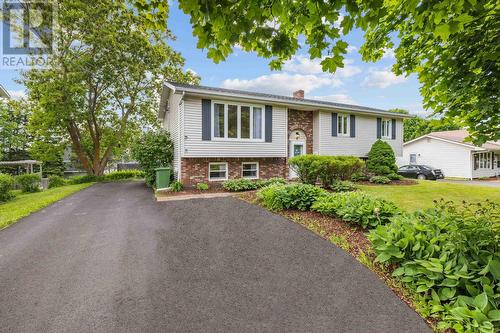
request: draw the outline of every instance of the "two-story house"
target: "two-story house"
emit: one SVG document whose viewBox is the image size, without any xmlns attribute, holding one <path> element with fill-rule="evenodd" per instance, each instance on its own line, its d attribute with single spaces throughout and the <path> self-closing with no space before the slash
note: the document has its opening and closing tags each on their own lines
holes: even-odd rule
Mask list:
<svg viewBox="0 0 500 333">
<path fill-rule="evenodd" d="M 373 108 L 308 99 L 304 99 L 304 92 L 300 90 L 294 93 L 293 97 L 167 82 L 162 92 L 159 115 L 164 128 L 170 132 L 174 143 L 174 157 L 173 166 L 175 178 L 186 184 L 194 184 L 200 182 L 222 181 L 231 178 L 247 178 L 252 179 L 276 177 L 292 178 L 296 176 L 289 169 L 287 162 L 290 157 L 305 154 L 332 155 L 351 155 L 365 158 L 373 143 L 378 139 L 384 140 L 391 145 L 397 157 L 402 157 L 403 133 L 402 119 L 410 116 Z"/>
</svg>

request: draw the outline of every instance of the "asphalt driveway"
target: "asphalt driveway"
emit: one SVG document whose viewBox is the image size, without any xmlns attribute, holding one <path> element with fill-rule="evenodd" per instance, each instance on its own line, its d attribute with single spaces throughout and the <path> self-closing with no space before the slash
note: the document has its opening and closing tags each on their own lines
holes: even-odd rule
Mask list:
<svg viewBox="0 0 500 333">
<path fill-rule="evenodd" d="M 0 232 L 0 332 L 399 332 L 431 332 L 423 320 L 402 302 L 372 273 L 343 251 L 295 224 L 259 208 L 233 198 L 220 198 L 158 203 L 154 202 L 150 191 L 140 183 L 97 184 L 63 200 L 35 214 Z"/>
</svg>

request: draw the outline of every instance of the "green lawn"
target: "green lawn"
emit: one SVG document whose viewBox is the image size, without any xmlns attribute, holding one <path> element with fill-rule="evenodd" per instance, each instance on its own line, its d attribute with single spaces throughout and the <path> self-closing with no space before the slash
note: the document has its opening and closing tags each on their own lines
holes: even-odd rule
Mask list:
<svg viewBox="0 0 500 333">
<path fill-rule="evenodd" d="M 362 190 L 393 202 L 401 208 L 411 211 L 421 208 L 428 208 L 433 206 L 433 200 L 438 200 L 442 198 L 448 200 L 459 202 L 464 200 L 470 202 L 476 202 L 483 201 L 487 199 L 495 201 L 500 203 L 500 189 L 492 187 L 479 186 L 456 184 L 446 183 L 431 181 L 421 181 L 416 185 L 403 186 L 401 185 L 393 186 L 389 185 L 377 186 L 371 186 L 367 185 L 361 186 Z"/>
<path fill-rule="evenodd" d="M 55 188 L 40 192 L 35 193 L 17 194 L 14 199 L 6 203 L 0 204 L 0 230 L 14 223 L 21 218 L 29 215 L 34 212 L 43 208 L 69 195 L 92 185 L 94 183 L 84 183 L 86 184 L 69 185 Z"/>
</svg>

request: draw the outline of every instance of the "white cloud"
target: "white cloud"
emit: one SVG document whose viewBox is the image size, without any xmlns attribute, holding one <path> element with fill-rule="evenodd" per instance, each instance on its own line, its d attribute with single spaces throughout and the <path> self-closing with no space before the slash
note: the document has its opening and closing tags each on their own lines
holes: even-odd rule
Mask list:
<svg viewBox="0 0 500 333">
<path fill-rule="evenodd" d="M 388 48 L 384 49 L 384 56 L 383 54 L 382 59 L 395 59 L 395 53 L 393 48 Z"/>
<path fill-rule="evenodd" d="M 197 72 L 190 68 L 188 68 L 187 67 L 186 72 L 189 72 L 193 75 L 199 76 L 199 74 Z"/>
<path fill-rule="evenodd" d="M 8 92 L 12 99 L 18 100 L 24 98 L 26 98 L 27 95 L 25 90 L 8 90 Z"/>
<path fill-rule="evenodd" d="M 293 56 L 292 59 L 286 62 L 283 67 L 284 71 L 295 72 L 305 74 L 316 74 L 323 73 L 321 63 L 322 59 L 314 59 L 312 60 L 306 56 L 302 55 Z M 350 77 L 360 73 L 361 69 L 357 66 L 351 65 L 354 61 L 350 59 L 344 59 L 344 68 L 338 68 L 335 74 L 332 74 L 337 77 L 344 78 Z"/>
<path fill-rule="evenodd" d="M 361 86 L 365 87 L 374 88 L 385 88 L 394 85 L 404 83 L 407 79 L 403 76 L 398 76 L 388 70 L 371 70 L 365 79 L 362 81 Z"/>
<path fill-rule="evenodd" d="M 274 74 L 260 76 L 253 79 L 246 80 L 236 79 L 227 79 L 223 81 L 222 86 L 226 88 L 260 92 L 265 92 L 274 94 L 287 95 L 291 96 L 294 91 L 302 89 L 307 93 L 315 89 L 327 86 L 330 87 L 337 87 L 343 84 L 341 81 L 328 75 L 315 75 L 309 74 L 305 75 L 301 74 L 278 73 Z"/>
<path fill-rule="evenodd" d="M 339 103 L 350 104 L 357 104 L 349 95 L 345 94 L 330 94 L 332 95 L 318 96 L 309 97 L 312 99 Z"/>
<path fill-rule="evenodd" d="M 358 47 L 357 47 L 353 45 L 349 45 L 347 48 L 347 53 L 351 53 L 358 50 Z"/>
</svg>

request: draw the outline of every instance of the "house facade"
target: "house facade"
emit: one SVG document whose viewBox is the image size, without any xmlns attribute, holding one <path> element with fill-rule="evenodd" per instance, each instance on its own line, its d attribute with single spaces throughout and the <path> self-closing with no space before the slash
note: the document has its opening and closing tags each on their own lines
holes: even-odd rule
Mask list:
<svg viewBox="0 0 500 333">
<path fill-rule="evenodd" d="M 402 157 L 403 132 L 402 119 L 410 116 L 372 108 L 305 99 L 303 91 L 299 90 L 291 97 L 174 83 L 166 83 L 162 92 L 159 115 L 164 128 L 170 132 L 174 143 L 174 158 L 173 165 L 175 178 L 186 184 L 194 184 L 200 182 L 222 181 L 233 178 L 247 178 L 251 179 L 277 177 L 293 178 L 294 174 L 289 169 L 287 161 L 290 157 L 306 154 L 331 155 L 351 155 L 365 158 L 373 143 L 379 138 L 388 142 L 392 147 L 397 157 Z"/>
<path fill-rule="evenodd" d="M 487 142 L 483 146 L 478 147 L 464 140 L 469 136 L 467 130 L 455 130 L 451 131 L 433 132 L 403 144 L 403 157 L 402 164 L 420 164 L 429 165 L 435 168 L 441 169 L 446 177 L 453 177 L 469 179 L 487 177 L 492 177 L 500 175 L 500 142 Z"/>
</svg>

